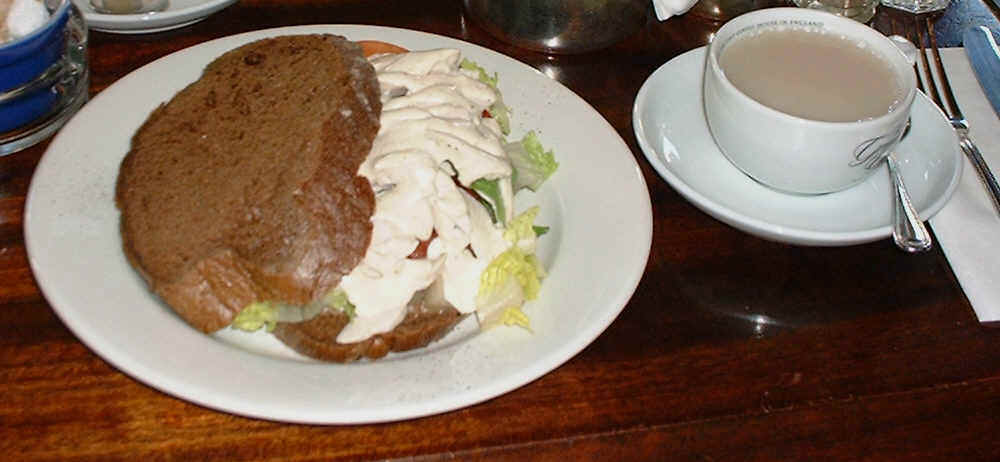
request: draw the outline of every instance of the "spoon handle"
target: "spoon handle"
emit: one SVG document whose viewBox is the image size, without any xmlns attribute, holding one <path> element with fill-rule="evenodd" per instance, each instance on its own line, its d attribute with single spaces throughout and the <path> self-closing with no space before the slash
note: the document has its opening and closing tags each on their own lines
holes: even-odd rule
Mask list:
<svg viewBox="0 0 1000 462">
<path fill-rule="evenodd" d="M 924 224 L 920 219 L 912 205 L 911 201 L 900 174 L 895 153 L 890 153 L 886 158 L 890 177 L 892 181 L 894 191 L 893 198 L 894 205 L 892 214 L 893 222 L 892 233 L 894 241 L 899 248 L 907 252 L 913 253 L 927 251 L 932 247 L 932 239 Z"/>
</svg>

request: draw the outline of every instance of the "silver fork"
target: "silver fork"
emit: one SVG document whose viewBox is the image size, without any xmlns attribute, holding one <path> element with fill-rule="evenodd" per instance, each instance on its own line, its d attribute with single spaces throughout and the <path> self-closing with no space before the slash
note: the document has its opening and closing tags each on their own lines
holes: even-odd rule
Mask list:
<svg viewBox="0 0 1000 462">
<path fill-rule="evenodd" d="M 919 48 L 919 64 L 915 66 L 918 86 L 939 107 L 944 111 L 958 136 L 960 147 L 972 164 L 987 189 L 995 209 L 1000 215 L 1000 186 L 985 161 L 979 149 L 968 135 L 969 125 L 959 108 L 943 65 L 934 34 L 933 14 L 914 15 L 915 37 L 911 35 L 911 39 Z M 927 45 L 929 43 L 930 54 L 933 60 L 939 83 L 935 83 L 935 73 L 932 69 L 928 58 Z M 920 72 L 920 65 L 922 65 L 924 72 Z"/>
</svg>

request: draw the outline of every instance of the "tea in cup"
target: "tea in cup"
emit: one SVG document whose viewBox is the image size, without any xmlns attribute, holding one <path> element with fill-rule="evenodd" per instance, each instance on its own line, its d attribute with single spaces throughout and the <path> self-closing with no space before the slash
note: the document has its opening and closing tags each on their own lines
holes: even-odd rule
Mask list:
<svg viewBox="0 0 1000 462">
<path fill-rule="evenodd" d="M 717 145 L 731 163 L 758 182 L 781 191 L 804 194 L 822 194 L 849 188 L 868 178 L 897 145 L 905 129 L 917 87 L 910 64 L 892 41 L 865 25 L 825 12 L 795 8 L 774 8 L 745 13 L 722 26 L 707 49 L 705 78 L 703 86 L 706 120 Z"/>
</svg>

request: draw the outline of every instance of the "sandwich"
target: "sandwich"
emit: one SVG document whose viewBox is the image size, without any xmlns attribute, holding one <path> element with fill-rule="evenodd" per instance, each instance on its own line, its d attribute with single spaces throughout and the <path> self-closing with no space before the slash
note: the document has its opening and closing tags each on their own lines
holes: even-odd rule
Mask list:
<svg viewBox="0 0 1000 462">
<path fill-rule="evenodd" d="M 131 149 L 122 162 L 116 192 L 125 255 L 152 290 L 190 325 L 208 334 L 224 328 L 266 329 L 299 353 L 318 359 L 343 362 L 422 347 L 448 332 L 462 317 L 475 315 L 483 326 L 508 323 L 525 325 L 521 304 L 537 295 L 545 271 L 534 256 L 534 245 L 544 229 L 533 225 L 537 207 L 515 214 L 513 200 L 516 189 L 537 187 L 557 168 L 554 158 L 530 132 L 523 140 L 507 143 L 507 112 L 493 78 L 454 50 L 409 51 L 381 42 L 356 43 L 334 35 L 296 35 L 265 39 L 228 51 L 207 66 L 201 77 L 154 111 L 133 137 Z"/>
</svg>

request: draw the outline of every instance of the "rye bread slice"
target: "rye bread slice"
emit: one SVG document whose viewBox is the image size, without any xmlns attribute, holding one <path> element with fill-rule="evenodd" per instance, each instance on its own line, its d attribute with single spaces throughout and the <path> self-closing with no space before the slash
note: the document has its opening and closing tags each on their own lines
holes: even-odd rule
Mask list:
<svg viewBox="0 0 1000 462">
<path fill-rule="evenodd" d="M 390 332 L 375 335 L 362 341 L 345 344 L 336 342 L 336 338 L 349 321 L 349 316 L 339 311 L 327 311 L 308 321 L 297 323 L 278 323 L 273 334 L 285 344 L 301 354 L 326 361 L 349 362 L 364 358 L 375 360 L 393 352 L 401 352 L 423 347 L 447 334 L 464 316 L 444 300 L 437 287 L 418 292 L 409 303 L 407 313 L 403 321 Z M 396 45 L 378 41 L 366 40 L 359 42 L 365 56 L 383 53 L 403 53 L 409 51 Z M 426 247 L 416 250 L 411 258 L 422 258 L 426 252 Z"/>
<path fill-rule="evenodd" d="M 337 343 L 336 337 L 349 321 L 349 317 L 340 311 L 329 310 L 307 321 L 296 323 L 278 323 L 273 333 L 281 341 L 301 354 L 326 361 L 349 362 L 362 358 L 375 359 L 381 358 L 390 352 L 401 352 L 423 347 L 446 334 L 462 319 L 462 315 L 452 306 L 444 302 L 433 302 L 425 296 L 427 291 L 421 291 L 416 294 L 409 304 L 407 313 L 403 321 L 391 331 L 373 336 L 361 341 L 352 343 Z"/>
<path fill-rule="evenodd" d="M 225 53 L 207 66 L 201 78 L 154 111 L 133 137 L 131 149 L 121 164 L 116 193 L 125 255 L 157 294 L 191 325 L 208 333 L 228 325 L 236 313 L 252 301 L 271 300 L 300 305 L 323 296 L 360 262 L 369 244 L 374 197 L 368 181 L 355 175 L 378 130 L 381 106 L 375 73 L 356 44 L 334 35 L 281 36 L 254 42 Z"/>
</svg>

